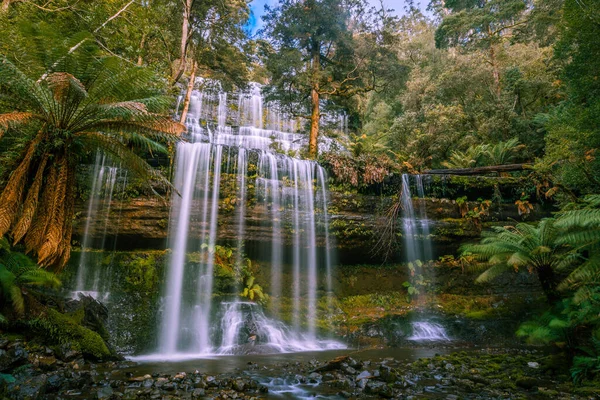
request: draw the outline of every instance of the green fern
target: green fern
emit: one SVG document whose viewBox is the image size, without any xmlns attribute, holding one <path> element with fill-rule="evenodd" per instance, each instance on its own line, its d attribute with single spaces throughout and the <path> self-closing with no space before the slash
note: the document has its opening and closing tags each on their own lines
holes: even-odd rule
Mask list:
<svg viewBox="0 0 600 400">
<path fill-rule="evenodd" d="M 525 268 L 537 274 L 543 289 L 549 301 L 553 302 L 557 299 L 556 288 L 558 282 L 554 281 L 554 272 L 561 263 L 566 253 L 566 248 L 557 242 L 559 232 L 554 225 L 555 219 L 544 219 L 536 225 L 520 223 L 515 226 L 501 227 L 495 227 L 489 232 L 483 232 L 481 243 L 462 246 L 461 250 L 464 255 L 472 255 L 475 259 L 486 263 L 487 269 L 475 280 L 479 283 L 489 282 L 506 272 L 519 270 Z"/>
<path fill-rule="evenodd" d="M 5 238 L 0 238 L 0 295 L 8 302 L 12 305 L 13 311 L 18 315 L 23 315 L 25 311 L 25 302 L 22 289 L 26 287 L 32 288 L 39 287 L 43 287 L 58 288 L 62 284 L 55 274 L 51 272 L 41 268 L 28 257 L 21 253 L 12 251 L 8 242 Z"/>
</svg>

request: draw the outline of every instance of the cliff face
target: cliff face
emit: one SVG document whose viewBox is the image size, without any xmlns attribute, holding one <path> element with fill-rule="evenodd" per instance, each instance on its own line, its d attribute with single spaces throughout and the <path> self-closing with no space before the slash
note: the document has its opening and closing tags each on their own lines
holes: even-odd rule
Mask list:
<svg viewBox="0 0 600 400">
<path fill-rule="evenodd" d="M 340 263 L 383 262 L 382 256 L 375 251 L 385 227 L 390 221 L 387 211 L 396 199 L 392 196 L 378 196 L 332 191 L 330 195 L 329 212 L 331 218 L 329 223 L 330 235 L 334 241 Z M 170 211 L 167 202 L 157 197 L 140 197 L 127 200 L 113 200 L 110 213 L 97 213 L 89 225 L 92 247 L 115 248 L 121 250 L 144 249 L 165 249 L 167 245 Z M 487 214 L 478 219 L 468 216 L 462 216 L 466 209 L 474 211 L 480 202 L 467 202 L 459 206 L 456 201 L 445 199 L 413 199 L 414 210 L 426 209 L 435 255 L 453 254 L 462 243 L 479 237 L 481 230 L 492 225 L 505 225 L 522 218 L 514 204 L 492 204 Z M 259 250 L 265 244 L 275 240 L 281 240 L 287 245 L 292 246 L 293 234 L 291 227 L 283 225 L 280 238 L 272 238 L 270 208 L 248 202 L 245 220 L 246 248 L 250 257 L 260 257 Z M 233 244 L 238 240 L 239 224 L 238 217 L 227 204 L 226 196 L 219 206 L 218 240 L 224 244 Z M 81 203 L 73 236 L 75 240 L 81 242 L 86 226 L 87 210 Z M 208 227 L 197 217 L 191 217 L 191 238 L 199 240 Z M 532 220 L 541 218 L 546 212 L 537 205 L 528 217 Z M 396 225 L 397 246 L 402 246 L 401 222 Z M 402 261 L 400 247 L 393 259 L 389 261 Z M 324 235 L 318 237 L 318 245 L 324 248 Z M 195 215 L 200 215 L 201 205 L 196 203 L 193 207 L 200 211 Z"/>
</svg>

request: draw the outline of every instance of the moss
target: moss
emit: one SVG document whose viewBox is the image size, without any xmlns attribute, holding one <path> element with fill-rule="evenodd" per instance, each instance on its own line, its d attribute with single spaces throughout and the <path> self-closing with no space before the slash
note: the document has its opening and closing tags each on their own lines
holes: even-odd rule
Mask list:
<svg viewBox="0 0 600 400">
<path fill-rule="evenodd" d="M 88 329 L 78 324 L 72 317 L 62 314 L 55 310 L 49 308 L 44 323 L 38 325 L 44 327 L 48 336 L 57 342 L 64 343 L 70 342 L 85 355 L 98 359 L 107 359 L 111 354 L 106 344 L 99 334 Z"/>
<path fill-rule="evenodd" d="M 121 262 L 121 266 L 124 270 L 126 286 L 129 291 L 144 292 L 149 292 L 156 290 L 159 280 L 159 275 L 157 269 L 158 264 L 154 254 L 142 253 L 138 253 L 135 257 L 129 258 L 129 257 Z"/>
</svg>

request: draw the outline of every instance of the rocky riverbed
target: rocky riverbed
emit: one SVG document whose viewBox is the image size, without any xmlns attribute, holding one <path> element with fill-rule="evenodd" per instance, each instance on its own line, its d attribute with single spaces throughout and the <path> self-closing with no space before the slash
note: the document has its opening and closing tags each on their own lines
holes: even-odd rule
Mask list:
<svg viewBox="0 0 600 400">
<path fill-rule="evenodd" d="M 536 398 L 577 399 L 591 399 L 600 397 L 600 387 L 592 382 L 577 386 L 572 385 L 561 355 L 551 355 L 536 349 L 474 349 L 412 360 L 385 357 L 371 358 L 368 352 L 349 352 L 327 361 L 313 359 L 301 361 L 291 357 L 289 362 L 268 363 L 266 358 L 257 358 L 257 362 L 247 361 L 243 367 L 220 373 L 208 373 L 199 369 L 179 372 L 168 372 L 132 361 L 122 360 L 99 363 L 84 359 L 80 353 L 61 346 L 50 348 L 2 336 L 0 340 L 0 392 L 3 398 L 14 399 L 191 399 L 199 398 L 220 399 L 303 398 L 391 398 L 414 399 L 424 398 L 455 399 L 532 399 Z M 228 358 L 221 358 L 218 362 L 227 364 Z"/>
</svg>

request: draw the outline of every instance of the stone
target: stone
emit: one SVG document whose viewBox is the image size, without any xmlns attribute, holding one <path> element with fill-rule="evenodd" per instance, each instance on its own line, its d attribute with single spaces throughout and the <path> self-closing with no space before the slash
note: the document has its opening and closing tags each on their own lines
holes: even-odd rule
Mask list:
<svg viewBox="0 0 600 400">
<path fill-rule="evenodd" d="M 535 362 L 529 362 L 527 363 L 528 367 L 535 369 L 538 369 L 539 367 L 539 363 Z"/>
<path fill-rule="evenodd" d="M 192 397 L 193 399 L 197 399 L 205 397 L 205 390 L 201 388 L 197 388 L 192 391 Z"/>
<path fill-rule="evenodd" d="M 354 367 L 349 366 L 345 368 L 344 371 L 349 374 L 354 375 L 358 372 L 353 368 Z"/>
<path fill-rule="evenodd" d="M 371 377 L 372 376 L 370 372 L 368 371 L 363 371 L 355 378 L 358 380 L 367 379 Z"/>
<path fill-rule="evenodd" d="M 23 383 L 19 385 L 19 388 L 13 399 L 34 400 L 42 399 L 46 393 L 47 379 L 47 375 L 38 375 L 27 380 Z"/>
<path fill-rule="evenodd" d="M 319 383 L 322 379 L 322 375 L 319 374 L 315 372 L 312 373 L 308 375 L 308 379 L 310 383 Z"/>
<path fill-rule="evenodd" d="M 386 384 L 382 382 L 373 381 L 369 381 L 366 386 L 365 393 L 376 395 L 380 397 L 387 398 L 393 398 L 393 390 Z"/>
<path fill-rule="evenodd" d="M 454 371 L 455 369 L 454 365 L 450 363 L 446 363 L 444 366 L 444 369 L 448 371 Z"/>
<path fill-rule="evenodd" d="M 56 355 L 57 355 L 59 359 L 65 362 L 68 362 L 74 360 L 79 357 L 81 356 L 81 352 L 77 351 L 79 350 L 74 349 L 71 343 L 64 343 L 59 346 L 58 346 Z"/>
<path fill-rule="evenodd" d="M 99 388 L 97 392 L 96 393 L 96 398 L 100 400 L 101 399 L 110 399 L 113 395 L 114 392 L 111 386 L 103 386 L 103 387 Z"/>
<path fill-rule="evenodd" d="M 232 388 L 238 392 L 243 392 L 245 388 L 245 382 L 241 379 L 236 379 L 233 383 Z"/>
<path fill-rule="evenodd" d="M 28 358 L 29 354 L 19 342 L 11 346 L 7 346 L 7 350 L 1 349 L 0 352 L 0 372 L 7 371 L 15 368 L 28 362 Z"/>
</svg>

